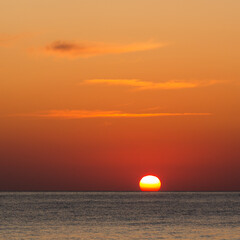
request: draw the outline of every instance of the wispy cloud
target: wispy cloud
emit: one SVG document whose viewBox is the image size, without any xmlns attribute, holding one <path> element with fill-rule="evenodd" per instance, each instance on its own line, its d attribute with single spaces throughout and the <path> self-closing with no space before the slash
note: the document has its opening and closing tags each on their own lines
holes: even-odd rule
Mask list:
<svg viewBox="0 0 240 240">
<path fill-rule="evenodd" d="M 140 118 L 153 117 L 174 116 L 208 116 L 212 114 L 210 113 L 130 113 L 119 111 L 105 111 L 95 110 L 91 111 L 81 110 L 50 110 L 52 111 L 23 114 L 19 114 L 14 116 L 28 117 L 49 118 L 71 119 L 95 118 Z"/>
<path fill-rule="evenodd" d="M 22 33 L 18 34 L 0 34 L 0 46 L 5 47 L 7 47 L 12 44 L 19 40 L 29 37 L 32 34 L 26 33 Z"/>
<path fill-rule="evenodd" d="M 110 85 L 117 86 L 128 86 L 133 87 L 139 90 L 156 89 L 177 89 L 190 88 L 194 88 L 204 86 L 214 85 L 215 84 L 219 82 L 215 80 L 201 81 L 185 81 L 175 80 L 163 82 L 158 82 L 144 81 L 136 79 L 92 79 L 90 80 L 86 80 L 81 83 L 82 84 L 89 84 L 93 85 L 100 84 Z"/>
<path fill-rule="evenodd" d="M 60 41 L 56 41 L 46 46 L 42 51 L 45 54 L 61 57 L 76 58 L 110 54 L 119 54 L 124 53 L 144 51 L 148 50 L 155 49 L 166 46 L 168 44 L 150 41 L 134 43 L 130 44 L 116 44 L 112 43 L 90 42 L 74 42 Z"/>
</svg>

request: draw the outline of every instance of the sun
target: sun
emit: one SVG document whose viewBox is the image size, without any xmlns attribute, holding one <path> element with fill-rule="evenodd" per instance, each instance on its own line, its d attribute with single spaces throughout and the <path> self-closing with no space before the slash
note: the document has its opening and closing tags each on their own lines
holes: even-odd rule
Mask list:
<svg viewBox="0 0 240 240">
<path fill-rule="evenodd" d="M 159 191 L 161 187 L 161 182 L 159 178 L 155 176 L 151 175 L 147 175 L 143 177 L 142 178 L 139 183 L 139 188 L 140 186 L 141 191 Z"/>
</svg>

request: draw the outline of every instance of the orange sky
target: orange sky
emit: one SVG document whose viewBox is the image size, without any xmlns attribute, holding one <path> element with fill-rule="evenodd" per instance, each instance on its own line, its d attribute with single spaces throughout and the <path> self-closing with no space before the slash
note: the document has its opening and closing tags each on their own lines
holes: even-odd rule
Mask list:
<svg viewBox="0 0 240 240">
<path fill-rule="evenodd" d="M 239 0 L 205 0 L 199 1 L 185 0 L 181 1 L 137 0 L 125 1 L 98 0 L 48 1 L 10 0 L 0 2 L 0 190 L 113 190 L 120 191 L 139 190 L 138 182 L 144 174 L 153 174 L 161 178 L 163 191 L 223 191 L 240 190 L 239 170 L 240 166 L 240 72 L 239 68 L 240 56 L 240 17 L 239 12 L 240 4 Z"/>
</svg>

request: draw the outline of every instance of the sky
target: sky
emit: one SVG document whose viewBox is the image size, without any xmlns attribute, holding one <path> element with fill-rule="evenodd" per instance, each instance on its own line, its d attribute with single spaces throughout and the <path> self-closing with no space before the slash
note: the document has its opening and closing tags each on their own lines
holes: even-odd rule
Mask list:
<svg viewBox="0 0 240 240">
<path fill-rule="evenodd" d="M 138 181 L 146 174 L 158 175 L 162 183 L 161 191 L 240 191 L 239 169 L 240 165 L 240 33 L 240 0 L 203 0 L 199 1 L 185 0 L 180 1 L 176 0 L 163 1 L 159 0 L 70 0 L 43 0 L 39 1 L 23 0 L 0 0 L 0 191 L 139 191 Z"/>
</svg>

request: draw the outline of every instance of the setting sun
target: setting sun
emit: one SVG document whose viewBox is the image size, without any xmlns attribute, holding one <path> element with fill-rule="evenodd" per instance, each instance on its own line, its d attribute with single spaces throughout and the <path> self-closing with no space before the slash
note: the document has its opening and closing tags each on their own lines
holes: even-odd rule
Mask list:
<svg viewBox="0 0 240 240">
<path fill-rule="evenodd" d="M 141 179 L 139 183 L 139 188 L 140 186 L 141 191 L 159 191 L 161 187 L 161 182 L 159 178 L 155 176 L 151 175 L 146 175 L 148 176 L 145 176 Z"/>
</svg>

